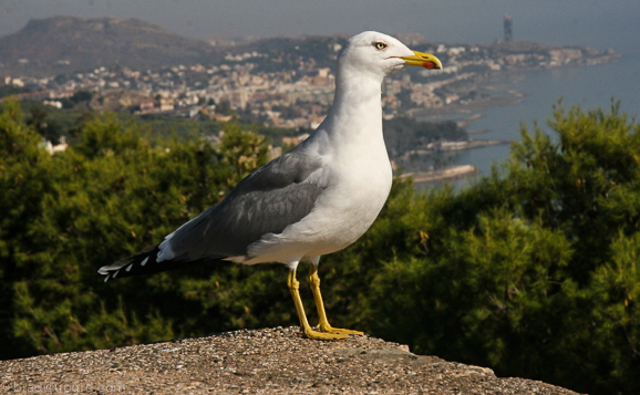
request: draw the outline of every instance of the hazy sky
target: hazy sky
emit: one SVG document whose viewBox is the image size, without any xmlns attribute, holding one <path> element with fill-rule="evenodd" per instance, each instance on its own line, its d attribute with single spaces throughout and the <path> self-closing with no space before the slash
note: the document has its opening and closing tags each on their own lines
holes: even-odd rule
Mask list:
<svg viewBox="0 0 640 395">
<path fill-rule="evenodd" d="M 530 40 L 550 44 L 571 44 L 588 45 L 600 49 L 608 47 L 636 52 L 640 34 L 640 0 L 421 0 L 245 0 L 228 1 L 208 0 L 0 0 L 0 36 L 16 32 L 32 18 L 44 18 L 59 15 L 71 15 L 89 18 L 108 16 L 140 18 L 187 37 L 202 38 L 213 35 L 226 36 L 252 35 L 259 36 L 354 34 L 364 30 L 376 30 L 392 34 L 415 32 L 423 33 L 429 40 L 453 43 L 489 43 L 502 36 L 502 15 L 507 13 L 513 16 L 514 40 Z"/>
</svg>

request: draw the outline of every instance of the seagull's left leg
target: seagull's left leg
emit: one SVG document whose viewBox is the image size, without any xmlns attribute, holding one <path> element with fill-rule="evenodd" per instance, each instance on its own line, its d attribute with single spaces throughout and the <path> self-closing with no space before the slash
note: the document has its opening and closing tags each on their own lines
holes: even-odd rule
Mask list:
<svg viewBox="0 0 640 395">
<path fill-rule="evenodd" d="M 317 258 L 312 261 L 309 279 L 310 286 L 313 294 L 317 309 L 319 318 L 319 327 L 322 332 L 329 333 L 335 333 L 348 335 L 352 334 L 357 335 L 364 335 L 364 332 L 346 329 L 334 328 L 329 324 L 320 290 L 320 279 L 318 275 L 318 260 Z"/>
</svg>

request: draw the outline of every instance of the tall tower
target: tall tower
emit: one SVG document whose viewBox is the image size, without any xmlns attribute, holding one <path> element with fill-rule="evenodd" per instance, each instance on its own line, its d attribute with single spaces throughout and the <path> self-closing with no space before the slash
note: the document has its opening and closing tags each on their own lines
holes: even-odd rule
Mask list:
<svg viewBox="0 0 640 395">
<path fill-rule="evenodd" d="M 504 14 L 504 41 L 509 42 L 513 41 L 512 21 L 512 17 L 508 14 Z"/>
</svg>

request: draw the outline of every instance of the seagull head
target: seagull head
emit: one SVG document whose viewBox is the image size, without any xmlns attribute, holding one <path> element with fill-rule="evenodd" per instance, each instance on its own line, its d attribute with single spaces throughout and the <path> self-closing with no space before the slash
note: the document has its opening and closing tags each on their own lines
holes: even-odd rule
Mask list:
<svg viewBox="0 0 640 395">
<path fill-rule="evenodd" d="M 431 54 L 414 51 L 395 38 L 379 32 L 368 31 L 356 35 L 349 39 L 347 45 L 342 51 L 339 62 L 339 68 L 360 73 L 372 73 L 382 78 L 393 71 L 403 69 L 406 65 L 421 66 L 430 69 L 442 69 L 442 63 L 438 58 Z"/>
</svg>

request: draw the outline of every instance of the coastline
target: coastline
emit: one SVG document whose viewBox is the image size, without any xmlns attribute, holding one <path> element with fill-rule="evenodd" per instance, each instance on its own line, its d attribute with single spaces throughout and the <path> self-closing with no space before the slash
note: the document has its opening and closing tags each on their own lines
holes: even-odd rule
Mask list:
<svg viewBox="0 0 640 395">
<path fill-rule="evenodd" d="M 586 63 L 574 64 L 570 63 L 556 66 L 542 66 L 524 67 L 485 74 L 477 77 L 475 81 L 477 86 L 476 91 L 487 96 L 478 99 L 456 102 L 445 106 L 416 109 L 407 113 L 407 115 L 420 121 L 430 121 L 434 122 L 452 119 L 462 122 L 472 121 L 484 117 L 483 112 L 494 107 L 506 107 L 521 104 L 528 95 L 512 87 L 526 80 L 529 74 L 546 70 L 580 68 L 619 63 L 623 56 L 619 54 L 601 56 Z M 462 89 L 459 93 L 469 93 Z M 459 124 L 462 128 L 466 124 Z"/>
<path fill-rule="evenodd" d="M 446 120 L 451 120 L 462 122 L 459 126 L 466 127 L 466 122 L 471 121 L 484 117 L 483 112 L 495 107 L 505 107 L 517 105 L 522 103 L 527 95 L 519 90 L 513 89 L 513 86 L 526 80 L 526 75 L 532 72 L 540 71 L 542 68 L 528 68 L 501 72 L 496 72 L 486 75 L 478 77 L 476 81 L 476 90 L 482 97 L 472 100 L 457 102 L 444 106 L 419 109 L 407 114 L 420 121 L 430 121 L 434 122 Z M 460 93 L 467 93 L 461 90 Z"/>
<path fill-rule="evenodd" d="M 454 166 L 427 172 L 413 172 L 402 174 L 397 178 L 404 179 L 411 178 L 414 184 L 419 183 L 426 183 L 430 182 L 454 179 L 478 173 L 474 165 L 461 165 L 459 166 Z"/>
<path fill-rule="evenodd" d="M 456 122 L 459 127 L 466 129 L 471 121 L 477 120 L 485 117 L 484 112 L 495 107 L 506 107 L 513 106 L 523 103 L 526 94 L 513 88 L 514 85 L 525 80 L 527 72 L 538 71 L 538 69 L 522 70 L 508 72 L 503 75 L 492 74 L 479 79 L 477 91 L 488 92 L 488 96 L 468 102 L 458 103 L 436 108 L 425 109 L 414 112 L 411 116 L 421 122 L 439 122 L 449 120 Z M 458 179 L 463 177 L 478 174 L 477 168 L 470 164 L 464 164 L 431 171 L 416 171 L 403 174 L 401 178 L 412 178 L 414 184 L 431 183 Z M 466 141 L 452 143 L 444 147 L 440 147 L 440 151 L 451 152 L 476 149 L 496 145 L 509 144 L 509 141 L 499 140 L 475 140 L 471 138 Z M 477 130 L 467 130 L 468 135 L 478 135 L 489 132 L 488 128 Z"/>
<path fill-rule="evenodd" d="M 609 65 L 621 64 L 623 56 L 610 56 L 598 63 L 580 64 L 571 64 L 555 67 L 531 67 L 480 76 L 475 80 L 475 88 L 478 99 L 455 103 L 442 107 L 417 110 L 410 115 L 415 119 L 424 122 L 453 121 L 460 127 L 466 129 L 475 121 L 485 118 L 490 111 L 496 108 L 515 106 L 524 103 L 526 98 L 533 95 L 540 97 L 541 93 L 535 90 L 525 93 L 519 89 L 528 85 L 522 83 L 530 79 L 537 80 L 536 73 L 556 70 L 577 69 L 588 69 L 602 67 Z M 478 137 L 478 140 L 470 139 L 470 141 L 485 141 L 490 142 L 489 138 L 499 138 L 508 136 L 496 136 L 493 128 L 483 121 L 479 123 L 476 130 L 467 130 L 468 134 L 473 137 L 486 133 L 487 136 Z M 446 176 L 436 172 L 424 172 L 427 183 L 436 183 L 462 177 L 468 174 L 455 177 Z M 469 150 L 487 147 L 490 144 L 470 144 L 462 149 Z M 466 166 L 470 164 L 464 161 L 457 163 L 457 167 Z M 479 166 L 477 173 L 484 174 L 483 166 Z M 510 141 L 501 141 L 493 144 L 506 144 Z M 537 99 L 527 100 L 535 103 Z M 586 72 L 591 76 L 594 72 Z M 557 97 L 548 102 L 552 103 Z M 522 84 L 516 88 L 516 84 Z M 478 165 L 474 161 L 472 165 Z M 416 173 L 423 173 L 418 170 Z"/>
<path fill-rule="evenodd" d="M 445 106 L 416 110 L 408 115 L 421 122 L 431 122 L 454 121 L 459 127 L 467 129 L 471 122 L 485 117 L 487 111 L 497 107 L 509 107 L 522 104 L 529 95 L 513 87 L 527 80 L 529 75 L 536 72 L 555 69 L 578 68 L 619 62 L 619 57 L 612 57 L 606 62 L 592 64 L 566 65 L 558 67 L 531 67 L 480 76 L 476 81 L 476 91 L 480 94 L 478 99 L 454 103 Z M 467 166 L 476 168 L 468 163 L 446 168 L 451 171 L 415 171 L 408 174 L 414 175 L 414 183 L 430 183 L 451 180 L 478 173 L 477 169 L 472 173 Z M 510 141 L 502 140 L 485 140 L 471 138 L 467 141 L 457 143 L 439 151 L 454 151 L 471 150 L 496 145 L 510 144 Z M 467 134 L 471 136 L 479 135 L 491 132 L 491 129 L 467 130 Z"/>
</svg>

